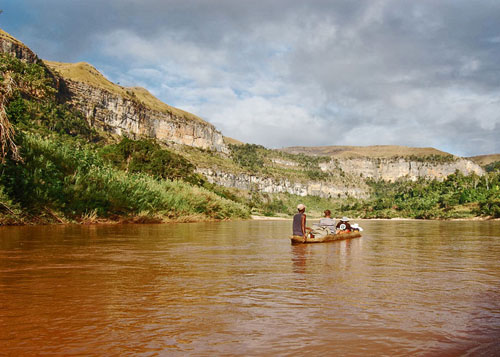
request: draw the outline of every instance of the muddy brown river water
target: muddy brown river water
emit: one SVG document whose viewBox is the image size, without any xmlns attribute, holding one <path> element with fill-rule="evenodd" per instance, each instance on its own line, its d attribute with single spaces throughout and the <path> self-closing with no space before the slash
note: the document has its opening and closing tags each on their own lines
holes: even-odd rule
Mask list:
<svg viewBox="0 0 500 357">
<path fill-rule="evenodd" d="M 0 355 L 171 356 L 295 356 L 370 355 L 405 356 L 500 355 L 500 222 L 360 221 L 365 230 L 362 238 L 314 245 L 289 245 L 290 221 L 245 221 L 189 224 L 17 227 L 0 227 Z"/>
</svg>

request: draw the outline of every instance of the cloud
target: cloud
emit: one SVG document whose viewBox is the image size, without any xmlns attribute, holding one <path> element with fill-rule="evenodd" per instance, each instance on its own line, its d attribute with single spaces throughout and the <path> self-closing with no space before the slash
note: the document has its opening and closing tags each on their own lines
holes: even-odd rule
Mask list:
<svg viewBox="0 0 500 357">
<path fill-rule="evenodd" d="M 399 1 L 393 0 L 327 1 L 275 0 L 271 2 L 254 2 L 223 0 L 110 0 L 106 1 L 20 0 L 5 6 L 6 29 L 22 39 L 45 58 L 60 60 L 91 62 L 113 80 L 125 85 L 142 85 L 169 104 L 191 111 L 216 125 L 225 135 L 271 147 L 298 145 L 359 145 L 392 144 L 415 146 L 431 146 L 460 155 L 469 155 L 500 152 L 499 86 L 500 80 L 500 22 L 500 2 L 488 0 Z"/>
</svg>

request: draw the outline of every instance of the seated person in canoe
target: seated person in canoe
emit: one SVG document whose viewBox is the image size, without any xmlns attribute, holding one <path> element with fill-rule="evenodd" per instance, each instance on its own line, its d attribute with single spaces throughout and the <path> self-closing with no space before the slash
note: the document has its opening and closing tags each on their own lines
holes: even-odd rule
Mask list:
<svg viewBox="0 0 500 357">
<path fill-rule="evenodd" d="M 336 227 L 337 233 L 342 233 L 349 232 L 353 229 L 352 228 L 349 222 L 349 218 L 348 218 L 344 216 L 337 224 Z"/>
<path fill-rule="evenodd" d="M 331 218 L 331 211 L 327 209 L 327 210 L 324 211 L 324 217 L 320 219 L 319 224 L 320 227 L 325 227 L 330 229 L 332 233 L 334 233 L 336 228 L 335 220 Z"/>
<path fill-rule="evenodd" d="M 336 229 L 335 220 L 331 218 L 331 211 L 327 209 L 327 210 L 324 211 L 324 217 L 320 219 L 319 224 L 315 225 L 311 233 L 312 234 L 316 237 L 320 238 L 330 234 L 334 234 L 336 233 Z"/>
</svg>

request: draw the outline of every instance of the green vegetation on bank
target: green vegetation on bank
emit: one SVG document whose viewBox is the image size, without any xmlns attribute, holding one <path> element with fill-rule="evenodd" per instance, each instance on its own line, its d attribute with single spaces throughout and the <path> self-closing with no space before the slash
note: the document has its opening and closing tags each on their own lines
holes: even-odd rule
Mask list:
<svg viewBox="0 0 500 357">
<path fill-rule="evenodd" d="M 1 182 L 7 194 L 35 215 L 43 215 L 48 212 L 53 216 L 65 217 L 61 219 L 81 220 L 89 216 L 108 218 L 115 216 L 139 216 L 161 219 L 177 219 L 188 217 L 221 219 L 247 216 L 246 208 L 231 201 L 222 199 L 217 195 L 202 188 L 198 188 L 181 181 L 160 180 L 146 173 L 128 173 L 105 164 L 91 146 L 82 146 L 69 140 L 65 141 L 51 137 L 42 137 L 38 134 L 24 133 L 19 136 L 24 163 L 9 161 L 4 165 Z"/>
<path fill-rule="evenodd" d="M 366 218 L 391 218 L 398 217 L 421 218 L 457 218 L 479 216 L 487 216 L 500 217 L 500 175 L 492 173 L 480 177 L 474 174 L 466 176 L 457 171 L 442 181 L 434 180 L 400 181 L 393 183 L 370 181 L 374 193 L 369 200 L 355 200 L 342 205 L 341 210 L 362 216 Z"/>
<path fill-rule="evenodd" d="M 353 177 L 346 178 L 344 173 L 338 166 L 336 172 L 326 172 L 320 169 L 320 164 L 330 162 L 332 158 L 323 156 L 309 156 L 302 154 L 292 154 L 281 151 L 268 149 L 260 145 L 250 144 L 241 144 L 239 145 L 229 145 L 231 152 L 231 159 L 238 167 L 242 171 L 278 179 L 287 179 L 291 177 L 295 180 L 304 182 L 312 180 L 334 183 L 343 183 L 349 180 L 357 180 Z"/>
<path fill-rule="evenodd" d="M 346 215 L 359 218 L 397 218 L 437 219 L 468 218 L 480 216 L 500 218 L 500 173 L 489 173 L 483 176 L 472 175 L 466 176 L 458 172 L 449 176 L 443 181 L 422 179 L 415 182 L 402 180 L 393 183 L 382 181 L 369 181 L 373 194 L 367 199 L 346 198 L 342 199 L 329 199 L 309 196 L 302 197 L 286 194 L 277 194 L 272 197 L 264 194 L 260 199 L 260 208 L 263 214 L 271 216 L 278 215 L 288 216 L 295 213 L 295 207 L 298 202 L 304 203 L 308 208 L 308 212 L 314 217 L 320 217 L 325 209 L 330 209 L 335 217 Z"/>
</svg>

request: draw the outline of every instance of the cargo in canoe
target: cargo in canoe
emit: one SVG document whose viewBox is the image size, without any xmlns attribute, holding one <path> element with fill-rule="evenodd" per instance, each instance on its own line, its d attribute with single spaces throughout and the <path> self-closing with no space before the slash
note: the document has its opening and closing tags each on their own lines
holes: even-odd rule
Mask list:
<svg viewBox="0 0 500 357">
<path fill-rule="evenodd" d="M 306 240 L 301 236 L 296 236 L 294 235 L 290 237 L 292 244 L 300 244 L 319 243 L 336 241 L 348 239 L 361 237 L 361 233 L 358 231 L 354 231 L 350 232 L 342 233 L 327 235 L 323 237 L 313 238 L 306 238 Z"/>
</svg>

